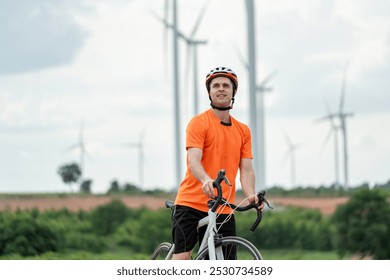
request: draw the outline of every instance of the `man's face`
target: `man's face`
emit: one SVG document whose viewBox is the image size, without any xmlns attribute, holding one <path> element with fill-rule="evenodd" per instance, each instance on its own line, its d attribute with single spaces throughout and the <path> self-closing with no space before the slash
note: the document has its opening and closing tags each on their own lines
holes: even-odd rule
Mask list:
<svg viewBox="0 0 390 280">
<path fill-rule="evenodd" d="M 225 107 L 230 106 L 231 101 L 233 96 L 233 86 L 232 82 L 229 78 L 223 77 L 216 77 L 211 81 L 210 86 L 210 91 L 209 93 L 212 101 L 214 105 L 221 107 Z"/>
</svg>

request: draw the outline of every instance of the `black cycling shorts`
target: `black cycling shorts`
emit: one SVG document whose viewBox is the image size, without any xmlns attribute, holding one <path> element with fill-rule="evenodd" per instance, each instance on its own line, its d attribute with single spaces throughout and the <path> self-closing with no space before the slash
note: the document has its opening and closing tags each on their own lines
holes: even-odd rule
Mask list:
<svg viewBox="0 0 390 280">
<path fill-rule="evenodd" d="M 207 216 L 209 214 L 206 212 L 200 211 L 190 207 L 178 205 L 176 205 L 172 215 L 172 234 L 173 242 L 175 246 L 174 254 L 180 253 L 187 252 L 193 249 L 198 241 L 200 245 L 204 236 L 205 232 L 207 226 L 204 226 L 198 229 L 197 230 L 198 221 Z M 226 236 L 236 236 L 236 228 L 234 215 L 231 215 L 230 219 L 226 222 L 219 228 L 220 224 L 227 218 L 228 214 L 221 214 L 217 216 L 217 229 L 219 229 L 218 233 L 225 237 Z"/>
</svg>

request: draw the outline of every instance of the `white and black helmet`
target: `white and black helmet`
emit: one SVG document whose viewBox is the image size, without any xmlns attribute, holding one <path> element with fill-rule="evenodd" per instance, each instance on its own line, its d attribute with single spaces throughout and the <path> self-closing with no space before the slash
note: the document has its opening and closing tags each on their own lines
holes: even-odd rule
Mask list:
<svg viewBox="0 0 390 280">
<path fill-rule="evenodd" d="M 210 84 L 212 80 L 213 79 L 217 77 L 226 77 L 230 79 L 232 81 L 233 85 L 233 96 L 231 101 L 231 105 L 226 107 L 219 107 L 213 104 L 213 103 L 209 94 L 209 98 L 211 102 L 210 104 L 212 108 L 223 111 L 232 109 L 235 99 L 235 95 L 237 91 L 238 85 L 238 81 L 236 73 L 234 71 L 227 67 L 218 67 L 214 68 L 207 74 L 205 83 L 208 93 L 210 93 Z"/>
<path fill-rule="evenodd" d="M 218 67 L 214 68 L 207 74 L 205 83 L 208 93 L 210 90 L 210 86 L 211 80 L 217 77 L 226 77 L 230 79 L 233 83 L 234 87 L 234 94 L 236 93 L 238 86 L 238 81 L 236 73 L 234 71 L 227 67 Z"/>
</svg>

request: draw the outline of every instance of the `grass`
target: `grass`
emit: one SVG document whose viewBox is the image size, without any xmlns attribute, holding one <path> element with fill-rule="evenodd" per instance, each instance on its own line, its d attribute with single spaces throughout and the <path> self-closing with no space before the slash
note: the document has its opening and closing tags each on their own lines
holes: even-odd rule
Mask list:
<svg viewBox="0 0 390 280">
<path fill-rule="evenodd" d="M 318 251 L 296 250 L 286 250 L 280 249 L 278 250 L 261 250 L 261 253 L 264 259 L 269 260 L 340 260 L 340 258 L 335 251 Z"/>
<path fill-rule="evenodd" d="M 1 256 L 0 259 L 6 260 L 147 260 L 151 258 L 149 254 L 134 253 L 129 250 L 124 249 L 109 252 L 99 253 L 100 254 L 82 251 L 76 251 L 65 253 L 58 253 L 50 252 L 37 256 L 25 258 L 19 255 L 15 255 Z M 289 250 L 261 250 L 262 255 L 265 260 L 339 260 L 340 258 L 335 252 L 331 251 L 327 252 L 315 251 Z"/>
</svg>

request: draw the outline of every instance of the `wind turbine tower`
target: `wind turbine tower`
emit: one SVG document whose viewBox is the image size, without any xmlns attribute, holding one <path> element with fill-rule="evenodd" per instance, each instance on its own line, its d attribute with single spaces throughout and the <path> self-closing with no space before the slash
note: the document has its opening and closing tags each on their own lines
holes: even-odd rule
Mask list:
<svg viewBox="0 0 390 280">
<path fill-rule="evenodd" d="M 296 183 L 296 162 L 295 153 L 296 149 L 301 145 L 299 144 L 293 144 L 287 134 L 285 134 L 284 137 L 286 142 L 288 146 L 287 150 L 284 156 L 283 161 L 284 161 L 289 158 L 290 160 L 290 171 L 291 183 L 291 187 L 294 187 Z"/>
<path fill-rule="evenodd" d="M 145 130 L 143 130 L 140 135 L 138 141 L 139 142 L 133 142 L 128 144 L 128 146 L 138 149 L 138 169 L 139 185 L 141 189 L 144 187 L 144 144 Z"/>
<path fill-rule="evenodd" d="M 340 129 L 340 125 L 337 125 L 335 120 L 336 116 L 332 113 L 327 102 L 325 102 L 327 111 L 327 115 L 317 120 L 318 121 L 322 121 L 329 120 L 330 124 L 330 129 L 322 145 L 322 149 L 332 136 L 333 136 L 334 142 L 334 159 L 335 175 L 335 179 L 334 183 L 337 189 L 338 188 L 340 187 L 339 172 L 339 137 L 338 133 Z"/>
<path fill-rule="evenodd" d="M 263 107 L 264 93 L 272 91 L 272 87 L 266 86 L 276 73 L 277 71 L 275 70 L 272 72 L 262 80 L 260 84 L 256 85 L 256 112 L 262 112 L 262 119 L 260 119 L 260 115 L 256 114 L 257 122 L 259 127 L 259 131 L 264 130 L 265 132 L 265 115 Z M 262 159 L 262 163 L 260 167 L 260 177 L 255 179 L 261 183 L 257 183 L 259 189 L 262 188 L 266 188 L 266 157 L 264 148 Z M 237 54 L 242 63 L 249 73 L 250 71 L 248 62 L 244 59 L 240 52 L 239 52 L 237 48 Z M 260 143 L 262 140 L 262 144 L 265 147 L 265 133 L 259 134 Z"/>
<path fill-rule="evenodd" d="M 179 56 L 178 39 L 179 35 L 178 28 L 177 5 L 177 0 L 172 0 L 172 22 L 173 22 L 171 27 L 173 32 L 172 40 L 173 46 L 172 50 L 173 52 L 173 85 L 174 93 L 173 91 L 174 124 L 173 128 L 174 132 L 174 137 L 173 146 L 175 153 L 175 163 L 176 167 L 174 170 L 175 174 L 175 186 L 177 189 L 180 184 L 182 176 L 181 155 L 181 142 L 180 138 L 181 134 L 180 113 L 180 86 L 179 79 L 180 81 L 179 70 Z M 170 27 L 168 21 L 169 1 L 165 0 L 164 15 L 165 17 L 163 21 L 165 24 L 166 28 Z M 164 47 L 166 42 L 166 33 L 165 31 L 164 42 Z"/>
<path fill-rule="evenodd" d="M 254 167 L 258 186 L 264 187 L 265 183 L 265 167 L 264 130 L 263 95 L 256 96 L 256 46 L 255 25 L 254 4 L 253 0 L 246 0 L 247 20 L 247 28 L 248 50 L 249 91 L 249 103 L 250 125 L 252 133 L 252 137 L 254 160 Z M 256 106 L 259 106 L 258 110 L 256 112 Z"/>
<path fill-rule="evenodd" d="M 79 141 L 71 145 L 66 149 L 69 150 L 79 149 L 79 164 L 81 171 L 81 175 L 79 179 L 80 182 L 82 182 L 82 179 L 85 174 L 84 165 L 84 160 L 85 156 L 87 153 L 85 146 L 84 138 L 83 133 L 84 135 L 84 127 L 82 122 L 80 125 L 79 136 Z"/>
</svg>

